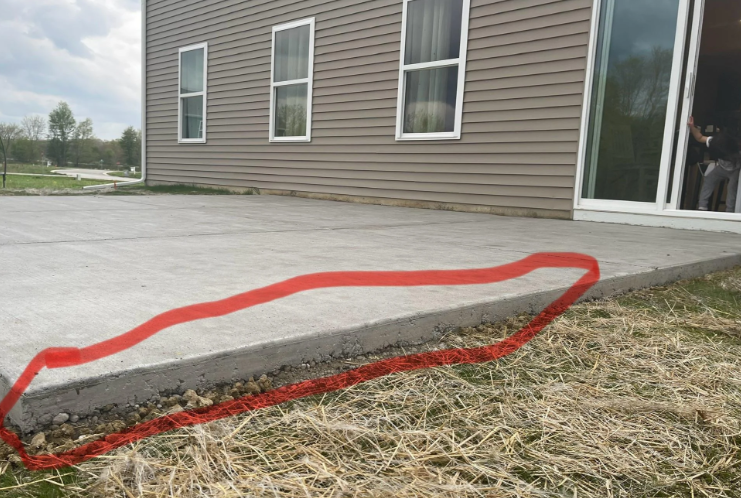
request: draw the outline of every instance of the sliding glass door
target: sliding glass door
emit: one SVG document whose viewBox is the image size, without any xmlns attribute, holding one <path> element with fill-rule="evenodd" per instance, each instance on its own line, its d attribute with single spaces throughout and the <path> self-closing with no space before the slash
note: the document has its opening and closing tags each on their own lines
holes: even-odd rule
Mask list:
<svg viewBox="0 0 741 498">
<path fill-rule="evenodd" d="M 679 92 L 684 54 L 689 0 L 597 0 L 596 32 L 588 91 L 586 127 L 583 137 L 581 187 L 579 203 L 586 206 L 623 206 L 632 210 L 647 211 L 662 209 L 664 194 L 667 190 L 675 126 L 678 115 Z"/>
</svg>

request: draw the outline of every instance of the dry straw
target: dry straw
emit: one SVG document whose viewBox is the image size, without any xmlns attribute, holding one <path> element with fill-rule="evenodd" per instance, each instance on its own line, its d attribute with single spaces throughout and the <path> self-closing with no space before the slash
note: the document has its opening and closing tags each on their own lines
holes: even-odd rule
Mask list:
<svg viewBox="0 0 741 498">
<path fill-rule="evenodd" d="M 500 361 L 476 366 L 458 366 L 394 375 L 325 396 L 298 401 L 242 416 L 158 436 L 78 466 L 76 483 L 63 486 L 69 496 L 142 497 L 352 497 L 487 496 L 496 497 L 627 497 L 642 496 L 741 497 L 741 302 L 741 269 L 664 289 L 643 291 L 618 299 L 577 305 L 520 351 Z M 527 322 L 524 316 L 504 323 L 457 331 L 431 347 L 475 347 L 501 339 Z"/>
</svg>

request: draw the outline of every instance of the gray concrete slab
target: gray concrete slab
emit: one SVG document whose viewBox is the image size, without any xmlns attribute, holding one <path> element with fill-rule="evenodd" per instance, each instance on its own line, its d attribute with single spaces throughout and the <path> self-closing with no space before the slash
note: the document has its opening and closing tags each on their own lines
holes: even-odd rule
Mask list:
<svg viewBox="0 0 741 498">
<path fill-rule="evenodd" d="M 140 196 L 18 197 L 0 198 L 0 338 L 0 395 L 4 395 L 34 355 L 48 347 L 83 347 L 121 334 L 163 312 L 194 303 L 217 300 L 303 274 L 326 271 L 456 269 L 489 267 L 516 261 L 531 253 L 546 251 L 584 252 L 599 259 L 603 278 L 589 297 L 667 282 L 741 264 L 741 235 L 566 221 L 521 218 L 331 202 L 288 197 L 236 196 Z M 83 366 L 41 371 L 10 416 L 10 422 L 31 429 L 42 417 L 64 411 L 83 414 L 103 404 L 145 401 L 160 390 L 203 386 L 266 372 L 281 366 L 342 355 L 357 354 L 397 343 L 426 341 L 448 328 L 502 318 L 521 311 L 538 311 L 581 276 L 580 270 L 543 269 L 513 281 L 490 285 L 401 288 L 350 288 L 313 290 L 217 318 L 177 325 L 120 354 Z"/>
</svg>

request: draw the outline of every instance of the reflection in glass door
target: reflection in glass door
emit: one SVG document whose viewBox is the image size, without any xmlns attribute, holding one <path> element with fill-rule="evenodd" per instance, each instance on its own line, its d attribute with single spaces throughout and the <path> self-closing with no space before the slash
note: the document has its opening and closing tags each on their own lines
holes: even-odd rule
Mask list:
<svg viewBox="0 0 741 498">
<path fill-rule="evenodd" d="M 667 119 L 674 115 L 672 94 L 676 89 L 681 64 L 675 56 L 677 41 L 678 23 L 687 22 L 682 14 L 687 0 L 600 0 L 599 28 L 596 48 L 582 185 L 582 199 L 593 199 L 656 203 L 658 189 L 662 186 L 661 178 L 669 162 L 665 145 L 667 133 Z"/>
</svg>

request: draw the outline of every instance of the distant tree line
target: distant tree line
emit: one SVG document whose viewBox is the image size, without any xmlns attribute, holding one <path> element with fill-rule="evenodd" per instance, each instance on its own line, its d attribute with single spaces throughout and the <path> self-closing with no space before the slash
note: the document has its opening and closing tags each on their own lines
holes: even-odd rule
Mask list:
<svg viewBox="0 0 741 498">
<path fill-rule="evenodd" d="M 58 167 L 76 166 L 115 168 L 119 165 L 126 166 L 141 166 L 141 131 L 131 127 L 126 128 L 120 138 L 115 140 L 103 140 L 95 137 L 92 119 L 87 119 L 77 122 L 71 108 L 66 102 L 60 102 L 47 118 L 37 115 L 25 116 L 20 124 L 8 124 L 0 123 L 0 158 L 6 166 L 8 159 L 23 163 L 41 163 L 49 161 Z"/>
</svg>

